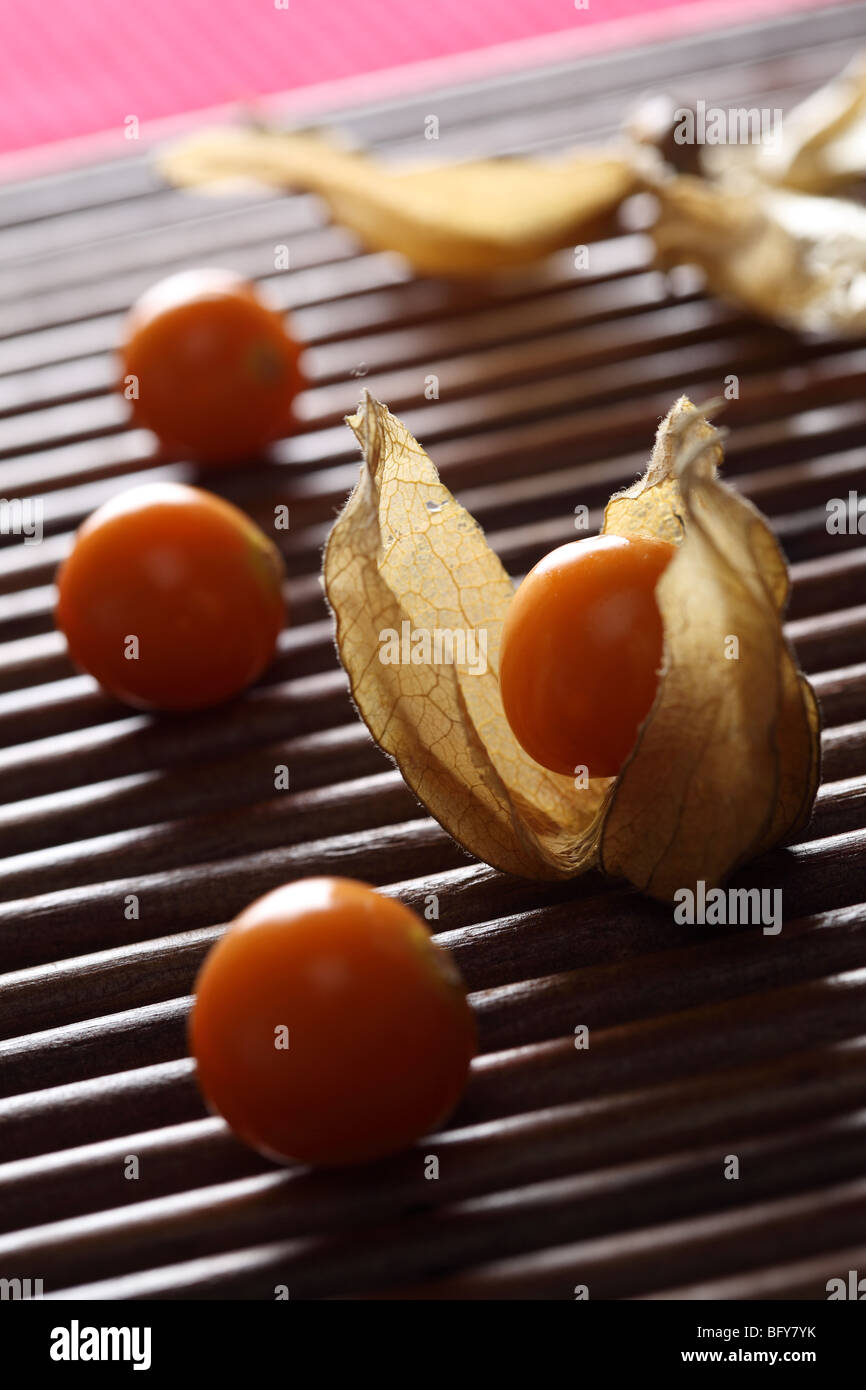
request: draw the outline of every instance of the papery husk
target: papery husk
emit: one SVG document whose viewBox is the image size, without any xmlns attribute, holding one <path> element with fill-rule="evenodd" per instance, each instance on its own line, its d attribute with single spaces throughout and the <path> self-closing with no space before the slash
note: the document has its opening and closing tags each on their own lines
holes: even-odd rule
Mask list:
<svg viewBox="0 0 866 1390">
<path fill-rule="evenodd" d="M 380 746 L 395 759 L 408 784 L 434 817 L 471 853 L 503 871 L 535 878 L 566 878 L 597 866 L 664 900 L 698 879 L 715 885 L 737 864 L 796 830 L 808 818 L 818 778 L 819 718 L 811 688 L 798 671 L 780 628 L 788 577 L 780 550 L 759 512 L 715 477 L 722 454 L 719 434 L 684 397 L 661 425 L 645 478 L 607 504 L 605 532 L 665 537 L 679 546 L 657 589 L 665 630 L 665 660 L 654 706 L 618 779 L 593 779 L 586 788 L 540 767 L 518 746 L 503 713 L 498 681 L 499 643 L 513 585 L 476 522 L 441 483 L 434 465 L 398 419 L 367 393 L 349 422 L 363 450 L 360 481 L 330 533 L 324 560 L 324 589 L 335 617 L 337 645 L 357 708 Z M 487 669 L 480 675 L 456 664 L 389 665 L 379 659 L 384 632 L 480 628 L 487 633 Z M 727 660 L 724 641 L 738 637 L 740 660 Z"/>
<path fill-rule="evenodd" d="M 807 193 L 822 194 L 842 191 L 861 182 L 866 174 L 866 52 L 860 52 L 841 73 L 785 115 L 775 139 L 754 149 L 754 168 L 762 179 Z"/>
<path fill-rule="evenodd" d="M 448 165 L 426 165 L 405 170 L 395 169 L 368 153 L 343 148 L 325 132 L 282 132 L 254 129 L 228 128 L 205 131 L 165 150 L 159 160 L 161 171 L 174 184 L 204 188 L 244 180 L 315 192 L 326 201 L 335 220 L 355 232 L 369 250 L 400 252 L 418 272 L 450 276 L 471 275 L 532 263 L 552 251 L 586 241 L 603 228 L 605 219 L 637 185 L 629 160 L 616 150 L 578 150 L 558 159 L 503 158 Z"/>
<path fill-rule="evenodd" d="M 663 269 L 686 263 L 702 268 L 710 289 L 760 315 L 802 332 L 857 336 L 866 330 L 866 210 L 851 202 L 793 193 L 757 185 L 733 183 L 714 184 L 689 176 L 660 179 L 654 190 L 659 201 L 659 214 L 652 231 L 658 263 Z"/>
<path fill-rule="evenodd" d="M 440 481 L 434 465 L 398 419 L 366 392 L 357 414 L 348 420 L 364 452 L 360 481 L 329 535 L 324 561 L 325 592 L 336 621 L 337 644 L 355 703 L 375 739 L 397 762 L 406 781 L 425 806 L 466 849 L 496 867 L 528 877 L 563 878 L 583 863 L 583 851 L 572 847 L 591 837 L 608 784 L 595 784 L 580 797 L 573 795 L 571 780 L 541 769 L 518 745 L 502 715 L 497 673 L 502 622 L 513 592 L 513 584 L 477 524 Z M 383 665 L 378 658 L 381 632 L 400 629 L 404 620 L 416 631 L 483 629 L 487 638 L 487 672 L 476 676 L 454 665 Z"/>
<path fill-rule="evenodd" d="M 616 782 L 607 811 L 600 846 L 600 866 L 610 874 L 623 876 L 654 897 L 670 899 L 679 887 L 719 883 L 731 869 L 800 829 L 808 821 L 818 784 L 820 761 L 820 716 L 812 688 L 798 667 L 781 625 L 790 587 L 785 559 L 767 523 L 755 507 L 716 476 L 723 457 L 718 432 L 682 397 L 660 428 L 650 468 L 640 482 L 608 503 L 603 530 L 607 533 L 653 535 L 673 540 L 679 527 L 679 550 L 657 584 L 656 595 L 665 628 L 665 668 L 654 705 Z"/>
</svg>

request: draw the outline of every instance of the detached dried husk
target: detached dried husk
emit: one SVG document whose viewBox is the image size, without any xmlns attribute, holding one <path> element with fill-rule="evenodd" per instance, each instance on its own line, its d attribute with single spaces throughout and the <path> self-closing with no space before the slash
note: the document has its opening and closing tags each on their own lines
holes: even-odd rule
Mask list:
<svg viewBox="0 0 866 1390">
<path fill-rule="evenodd" d="M 689 176 L 661 179 L 654 188 L 660 204 L 658 218 L 652 230 L 659 264 L 666 269 L 686 262 L 703 269 L 710 289 L 758 314 L 801 332 L 853 335 L 866 331 L 866 210 L 848 201 L 808 196 L 757 185 L 714 184 Z"/>
<path fill-rule="evenodd" d="M 379 745 L 395 758 L 410 788 L 463 847 L 499 869 L 533 878 L 567 878 L 595 865 L 664 900 L 700 879 L 716 885 L 733 867 L 800 828 L 808 819 L 819 776 L 819 716 L 811 688 L 797 669 L 780 624 L 789 586 L 784 559 L 762 516 L 715 476 L 723 455 L 718 432 L 683 397 L 661 425 L 644 479 L 608 503 L 604 531 L 665 537 L 680 547 L 656 590 L 665 626 L 665 660 L 655 704 L 618 779 L 593 780 L 584 789 L 538 766 L 517 744 L 503 715 L 498 682 L 499 643 L 513 586 L 478 525 L 445 488 L 429 458 L 396 418 L 367 394 L 349 423 L 364 451 L 360 481 L 330 534 L 324 561 L 325 592 L 336 619 L 337 642 L 357 707 Z M 464 660 L 385 665 L 379 657 L 388 633 L 432 634 L 438 631 L 486 633 L 486 668 L 473 675 L 468 644 Z"/>
<path fill-rule="evenodd" d="M 658 194 L 661 212 L 653 232 L 661 265 L 694 264 L 704 269 L 711 289 L 758 314 L 799 331 L 859 335 L 866 326 L 866 212 L 847 200 L 809 196 L 847 190 L 866 179 L 866 55 L 861 54 L 835 79 L 786 116 L 770 144 L 674 145 L 674 133 L 664 127 L 675 108 L 664 97 L 651 101 L 626 124 L 620 147 L 579 149 L 558 159 L 504 157 L 450 165 L 423 164 L 406 170 L 395 169 L 372 154 L 344 148 L 328 131 L 283 132 L 256 127 L 215 129 L 195 135 L 163 151 L 158 161 L 163 174 L 175 184 L 211 189 L 251 181 L 312 191 L 325 199 L 335 220 L 354 231 L 368 249 L 399 252 L 421 273 L 455 277 L 480 275 L 536 262 L 555 249 L 588 242 L 610 231 L 615 210 L 632 192 L 649 188 Z"/>
<path fill-rule="evenodd" d="M 421 273 L 451 275 L 477 274 L 532 262 L 557 249 L 590 239 L 637 183 L 627 158 L 604 150 L 576 151 L 560 159 L 501 158 L 468 163 L 395 170 L 367 153 L 344 149 L 325 133 L 230 129 L 206 131 L 164 152 L 159 166 L 174 184 L 205 186 L 243 179 L 312 191 L 326 199 L 334 219 L 354 231 L 369 249 L 399 251 Z"/>
<path fill-rule="evenodd" d="M 859 53 L 839 75 L 785 115 L 778 138 L 756 150 L 756 169 L 761 178 L 799 191 L 816 194 L 840 191 L 862 182 L 866 173 L 866 53 Z"/>
</svg>

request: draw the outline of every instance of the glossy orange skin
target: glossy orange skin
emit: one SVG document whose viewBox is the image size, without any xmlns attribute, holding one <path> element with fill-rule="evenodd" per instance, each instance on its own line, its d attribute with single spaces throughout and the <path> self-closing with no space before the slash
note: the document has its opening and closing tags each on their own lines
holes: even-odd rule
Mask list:
<svg viewBox="0 0 866 1390">
<path fill-rule="evenodd" d="M 584 766 L 590 777 L 616 776 L 634 745 L 640 728 L 654 701 L 663 652 L 663 628 L 654 588 L 676 549 L 665 541 L 600 535 L 567 544 L 551 552 L 527 575 L 510 604 L 503 629 L 500 664 L 500 687 L 505 714 L 517 740 L 531 757 L 550 770 L 572 776 Z"/>
<path fill-rule="evenodd" d="M 298 363 L 301 349 L 287 332 L 281 315 L 267 307 L 256 288 L 232 272 L 203 268 L 174 275 L 150 288 L 132 308 L 125 325 L 121 352 L 123 387 L 130 376 L 138 379 L 138 398 L 130 401 L 134 423 L 154 430 L 166 450 L 208 464 L 224 464 L 259 454 L 269 443 L 292 430 L 292 402 L 302 383 Z"/>
<path fill-rule="evenodd" d="M 314 878 L 288 883 L 248 907 L 208 955 L 197 977 L 189 1041 L 204 1096 L 244 1141 L 270 1156 L 332 1167 L 362 1162 L 400 1150 L 443 1120 L 459 1100 L 476 1044 L 474 1020 L 460 976 L 447 953 L 435 944 L 422 920 L 406 906 L 353 879 Z M 288 1049 L 275 1047 L 275 1029 L 288 1028 Z"/>
<path fill-rule="evenodd" d="M 254 681 L 269 664 L 286 615 L 281 586 L 285 568 L 277 548 L 243 512 L 213 494 L 180 484 L 158 483 L 127 490 L 96 511 L 80 528 L 71 553 L 59 571 L 56 623 L 65 636 L 72 659 L 118 698 L 140 707 L 177 711 L 201 708 L 224 701 Z M 138 637 L 138 659 L 127 658 L 129 636 Z"/>
</svg>

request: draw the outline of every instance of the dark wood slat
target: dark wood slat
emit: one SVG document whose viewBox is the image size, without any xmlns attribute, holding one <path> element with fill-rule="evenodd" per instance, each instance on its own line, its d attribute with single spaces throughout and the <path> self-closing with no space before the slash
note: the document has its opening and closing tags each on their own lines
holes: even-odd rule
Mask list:
<svg viewBox="0 0 866 1390">
<path fill-rule="evenodd" d="M 637 1230 L 631 1234 L 554 1248 L 540 1255 L 499 1262 L 460 1277 L 410 1290 L 415 1296 L 449 1298 L 573 1298 L 576 1284 L 588 1284 L 593 1298 L 618 1298 L 644 1296 L 672 1283 L 701 1276 L 710 1262 L 721 1273 L 760 1267 L 780 1258 L 805 1256 L 861 1238 L 864 1231 L 864 1182 L 857 1181 L 828 1187 L 824 1191 L 758 1203 L 745 1208 Z M 243 1273 L 235 1281 L 235 1288 L 242 1286 Z M 255 1274 L 253 1268 L 245 1273 L 248 1280 Z"/>
<path fill-rule="evenodd" d="M 458 1127 L 638 1086 L 688 1077 L 697 1073 L 781 1057 L 792 1051 L 855 1037 L 862 1026 L 866 969 L 822 980 L 681 1012 L 659 1019 L 613 1027 L 596 1034 L 591 1049 L 578 1053 L 572 1037 L 485 1056 L 474 1063 L 468 1090 L 453 1119 Z M 110 1138 L 133 1129 L 133 1105 L 140 1124 L 155 1123 L 168 1109 L 168 1123 L 188 1120 L 203 1114 L 203 1104 L 194 1084 L 192 1060 L 183 1058 L 0 1100 L 4 1160 L 29 1156 L 52 1148 L 72 1147 L 89 1139 Z"/>
<path fill-rule="evenodd" d="M 111 831 L 156 824 L 168 805 L 175 816 L 215 812 L 254 803 L 273 788 L 276 767 L 287 767 L 293 795 L 381 772 L 389 763 L 361 724 L 336 727 L 313 734 L 181 770 L 145 772 L 0 807 L 0 836 L 9 855 L 47 845 L 58 845 Z M 846 765 L 856 772 L 859 742 L 847 744 Z"/>
<path fill-rule="evenodd" d="M 273 1298 L 275 1284 L 285 1284 L 296 1299 L 375 1291 L 390 1274 L 409 1281 L 427 1268 L 440 1272 L 473 1262 L 489 1245 L 492 1230 L 506 1257 L 566 1237 L 585 1237 L 579 1245 L 536 1257 L 538 1284 L 528 1296 L 573 1299 L 576 1284 L 588 1284 L 593 1297 L 622 1297 L 656 1288 L 664 1276 L 704 1268 L 711 1251 L 717 1267 L 746 1266 L 783 1251 L 799 1255 L 866 1234 L 866 1183 L 852 1179 L 859 1160 L 852 1122 L 824 1130 L 837 1139 L 823 1154 L 839 1177 L 850 1179 L 820 1192 L 797 1190 L 818 1180 L 818 1157 L 810 1152 L 812 1131 L 796 1131 L 764 1145 L 742 1145 L 745 1155 L 756 1159 L 748 1185 L 759 1198 L 752 1206 L 704 1215 L 708 1205 L 733 1207 L 740 1194 L 723 1176 L 724 1155 L 717 1149 L 614 1170 L 592 1179 L 569 1179 L 404 1219 L 399 1225 L 375 1229 L 366 1239 L 280 1241 L 56 1292 L 55 1297 L 144 1299 L 156 1297 Z M 472 1274 L 449 1281 L 444 1297 L 473 1297 Z M 641 1218 L 670 1222 L 627 1234 L 622 1226 Z M 509 1297 L 508 1265 L 503 1259 L 496 1297 Z M 775 1191 L 787 1195 L 767 1201 Z"/>
<path fill-rule="evenodd" d="M 273 794 L 274 768 L 264 769 L 255 803 L 221 812 L 209 810 L 127 832 L 118 832 L 77 843 L 60 852 L 56 847 L 9 859 L 0 871 L 0 900 L 20 899 L 39 893 L 59 891 L 126 876 L 140 875 L 256 853 L 266 849 L 309 843 L 332 836 L 354 834 L 416 818 L 420 806 L 398 772 L 390 770 L 306 792 Z M 844 808 L 851 813 L 849 800 Z"/>
<path fill-rule="evenodd" d="M 769 1066 L 746 1066 L 624 1094 L 608 1096 L 510 1118 L 497 1125 L 446 1131 L 434 1137 L 436 1152 L 442 1158 L 439 1192 L 452 1200 L 521 1181 L 534 1181 L 674 1151 L 690 1141 L 703 1144 L 772 1132 L 773 1128 L 843 1112 L 861 1105 L 866 1094 L 866 1039 L 792 1055 Z M 209 1118 L 0 1165 L 0 1213 L 11 1228 L 63 1219 L 69 1212 L 115 1211 L 99 1232 L 129 1223 L 141 1227 L 139 1202 L 186 1190 L 193 1169 L 203 1205 L 208 1199 L 202 1188 L 274 1169 L 236 1140 L 220 1120 Z M 419 1194 L 428 1190 L 417 1159 L 431 1148 L 428 1137 L 374 1169 L 359 1170 L 348 1185 L 338 1176 L 289 1168 L 285 1188 L 294 1205 L 297 1234 L 314 1232 L 322 1219 L 337 1227 L 343 1220 L 359 1222 L 370 1209 L 420 1205 Z M 130 1151 L 139 1156 L 141 1177 L 135 1185 L 123 1178 L 124 1158 Z M 128 1217 L 115 1208 L 133 1206 Z"/>
<path fill-rule="evenodd" d="M 830 1279 L 848 1278 L 848 1271 L 862 1269 L 866 1260 L 866 1245 L 820 1253 L 811 1258 L 713 1281 L 693 1284 L 682 1288 L 645 1295 L 648 1300 L 697 1300 L 706 1301 L 729 1300 L 826 1300 Z"/>
<path fill-rule="evenodd" d="M 851 909 L 785 923 L 781 939 L 756 943 L 754 930 L 738 932 L 733 941 L 700 931 L 701 944 L 651 955 L 642 941 L 641 956 L 594 969 L 565 969 L 566 959 L 560 959 L 560 974 L 537 977 L 538 962 L 512 957 L 509 982 L 473 995 L 481 1051 L 501 1051 L 573 1033 L 575 1018 L 592 1031 L 655 1017 L 866 966 L 866 905 Z M 123 1069 L 169 1060 L 184 1053 L 189 997 L 176 997 L 61 1026 L 0 1042 L 0 1095 L 11 1095 Z M 631 900 L 623 904 L 628 922 L 630 906 L 642 918 L 642 906 Z"/>
<path fill-rule="evenodd" d="M 303 365 L 310 381 L 323 385 L 346 381 L 362 362 L 370 370 L 380 370 L 411 362 L 422 364 L 433 354 L 449 356 L 458 351 L 494 343 L 519 342 L 555 328 L 636 316 L 658 304 L 665 287 L 656 271 L 635 272 L 606 280 L 601 274 L 583 276 L 577 286 L 563 274 L 558 294 L 544 293 L 515 303 L 506 302 L 424 322 L 411 327 L 382 325 L 378 332 L 361 331 L 326 342 L 307 349 Z M 109 357 L 94 354 L 59 363 L 42 365 L 0 375 L 0 410 L 32 408 L 75 394 L 90 395 L 109 389 Z M 719 318 L 731 317 L 731 311 L 715 305 Z M 677 303 L 688 304 L 690 296 L 680 295 Z"/>
<path fill-rule="evenodd" d="M 394 1213 L 393 1194 L 386 1189 L 348 1236 L 327 1242 L 318 1235 L 319 1259 L 302 1246 L 287 1262 L 287 1283 L 300 1298 L 334 1289 L 338 1294 L 379 1279 L 390 1262 L 410 1275 L 430 1262 L 424 1233 L 433 1238 L 435 1263 L 440 1266 L 469 1258 L 486 1246 L 491 1225 L 499 1226 L 501 1206 L 508 1207 L 509 1227 L 505 1249 L 536 1248 L 547 1240 L 580 1235 L 583 1239 L 619 1229 L 636 1215 L 665 1219 L 706 1210 L 708 1206 L 729 1206 L 812 1187 L 820 1179 L 836 1181 L 858 1177 L 866 1151 L 866 1110 L 851 1117 L 831 1118 L 767 1138 L 742 1140 L 738 1146 L 743 1175 L 738 1185 L 724 1181 L 724 1144 L 578 1177 L 570 1176 L 443 1210 L 434 1217 L 407 1215 L 399 1226 L 365 1232 L 377 1208 Z M 164 1200 L 157 1206 L 117 1223 L 111 1241 L 97 1228 L 89 1242 L 66 1221 L 32 1238 L 12 1236 L 0 1241 L 0 1258 L 12 1267 L 41 1267 L 49 1289 L 80 1279 L 83 1271 L 96 1280 L 135 1269 L 294 1235 L 299 1224 L 309 1229 L 309 1210 L 299 1218 L 291 1177 L 267 1173 L 206 1193 L 203 1199 Z M 319 1215 L 318 1231 L 329 1233 L 339 1212 Z M 423 1172 L 423 1155 L 416 1154 L 416 1168 Z M 347 1286 L 345 1264 L 351 1268 L 352 1283 Z"/>
</svg>

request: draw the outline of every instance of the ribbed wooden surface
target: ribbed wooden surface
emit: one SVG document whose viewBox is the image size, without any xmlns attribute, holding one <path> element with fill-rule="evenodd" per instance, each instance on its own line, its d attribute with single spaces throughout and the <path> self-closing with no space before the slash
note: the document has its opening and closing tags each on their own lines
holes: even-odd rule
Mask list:
<svg viewBox="0 0 866 1390">
<path fill-rule="evenodd" d="M 570 1297 L 579 1282 L 595 1297 L 811 1297 L 866 1258 L 866 561 L 861 538 L 827 535 L 826 499 L 865 489 L 866 341 L 801 342 L 654 272 L 643 235 L 618 231 L 592 247 L 590 272 L 575 275 L 569 251 L 518 277 L 487 287 L 413 281 L 396 258 L 362 254 L 310 196 L 251 195 L 221 201 L 165 188 L 144 156 L 0 192 L 0 497 L 44 496 L 45 542 L 0 548 L 0 1077 L 0 1277 L 43 1277 L 47 1292 L 95 1297 L 270 1297 L 281 1283 L 295 1296 Z M 596 509 L 643 466 L 657 421 L 680 392 L 711 397 L 733 371 L 742 395 L 730 407 L 727 475 L 771 517 L 792 564 L 789 632 L 821 698 L 825 720 L 823 785 L 809 830 L 740 874 L 739 882 L 784 890 L 784 932 L 675 926 L 670 912 L 596 876 L 553 887 L 510 879 L 472 862 L 424 815 L 350 709 L 317 578 L 321 540 L 357 473 L 356 445 L 341 422 L 363 382 L 406 419 L 516 575 L 573 532 L 575 503 Z M 154 464 L 149 435 L 127 429 L 110 356 L 127 304 L 160 274 L 198 262 L 224 264 L 267 281 L 309 346 L 302 433 L 276 447 L 273 465 L 205 479 L 266 522 L 276 501 L 289 502 L 292 526 L 284 542 L 292 620 L 263 684 L 235 704 L 193 719 L 152 718 L 123 709 L 70 667 L 52 623 L 52 576 L 83 516 L 120 488 L 153 476 L 202 481 L 188 464 Z M 241 1146 L 201 1104 L 184 1042 L 194 971 L 233 913 L 265 890 L 296 876 L 335 871 L 369 880 L 417 907 L 437 893 L 440 931 L 473 991 L 483 1050 L 451 1127 L 388 1162 L 342 1174 L 277 1169 Z M 866 36 L 862 7 L 684 42 L 341 116 L 341 125 L 394 157 L 429 157 L 423 116 L 440 115 L 439 156 L 555 147 L 611 133 L 634 98 L 652 84 L 710 103 L 787 106 L 838 69 Z M 275 245 L 291 246 L 292 271 L 273 274 Z M 274 764 L 290 766 L 291 791 L 273 794 Z M 590 1025 L 590 1050 L 574 1049 L 575 1025 Z M 424 401 L 427 374 L 439 375 L 440 400 Z M 727 1154 L 740 1156 L 740 1180 L 724 1179 Z M 439 1180 L 424 1178 L 426 1154 L 440 1157 Z M 139 1180 L 124 1178 L 126 1156 L 139 1156 Z M 140 899 L 139 920 L 123 915 L 128 893 Z"/>
</svg>

